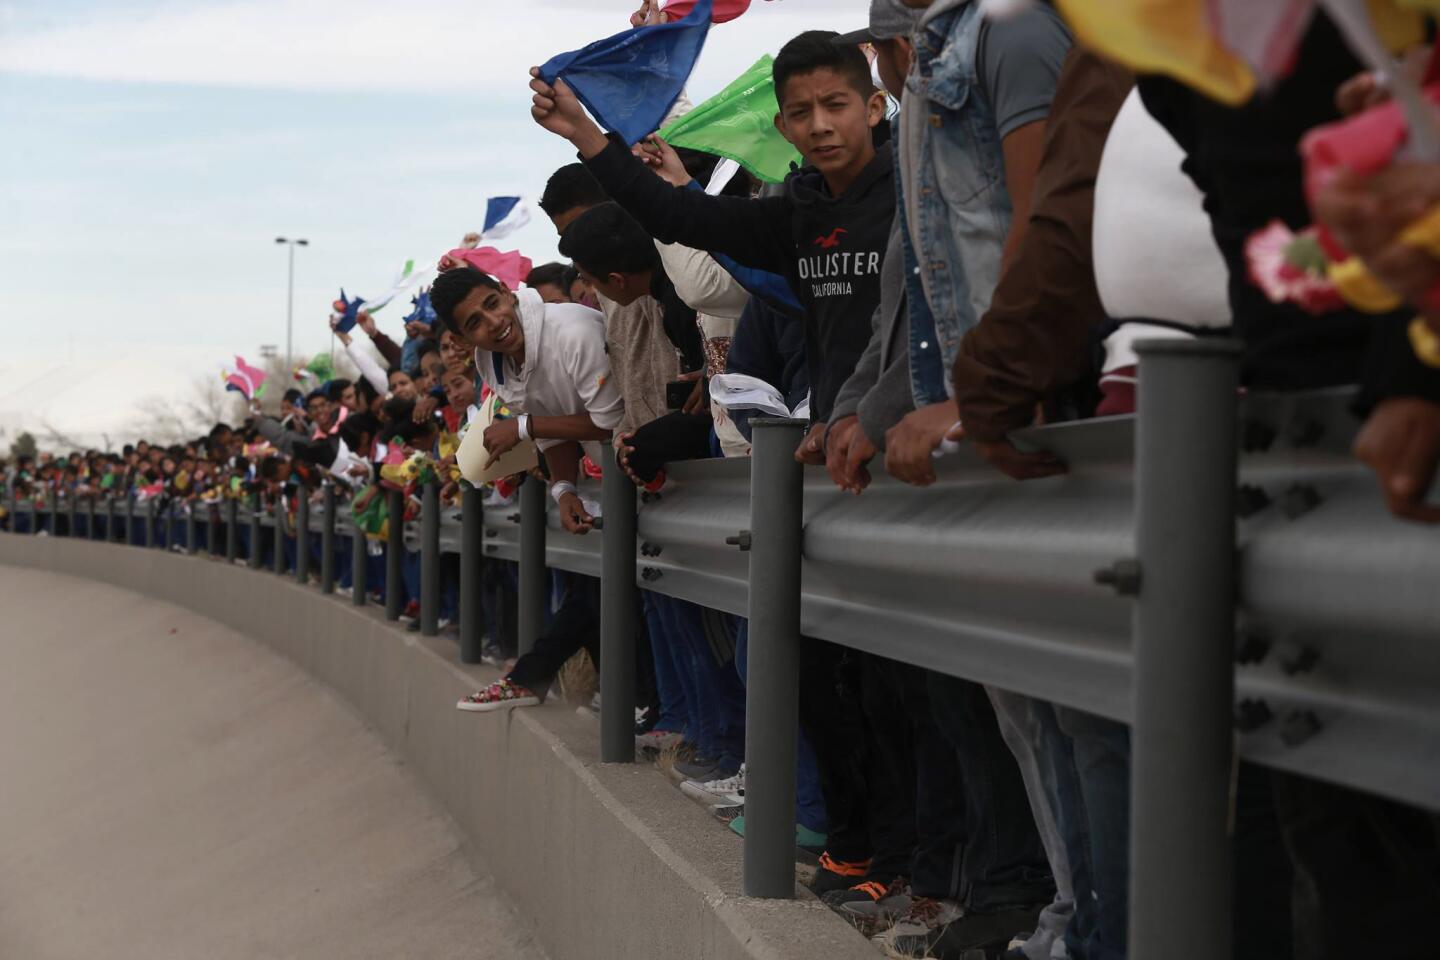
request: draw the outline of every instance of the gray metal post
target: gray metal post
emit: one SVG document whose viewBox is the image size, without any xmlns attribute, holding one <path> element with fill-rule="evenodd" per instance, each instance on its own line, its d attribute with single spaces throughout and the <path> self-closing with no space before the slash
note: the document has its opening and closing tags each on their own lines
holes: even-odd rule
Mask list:
<svg viewBox="0 0 1440 960">
<path fill-rule="evenodd" d="M 232 497 L 226 500 L 225 519 L 225 559 L 232 564 L 237 560 L 239 547 L 238 524 L 239 509 L 237 500 Z"/>
<path fill-rule="evenodd" d="M 636 487 L 619 466 L 614 449 L 607 450 L 602 483 L 602 511 L 604 526 L 602 545 L 601 618 L 601 661 L 605 668 L 600 672 L 601 694 L 601 760 L 612 763 L 633 763 L 635 758 L 635 715 L 636 683 L 635 664 L 636 598 Z"/>
<path fill-rule="evenodd" d="M 388 536 L 386 551 L 385 613 L 387 619 L 394 621 L 399 619 L 403 609 L 401 599 L 403 591 L 402 560 L 404 549 L 404 511 L 405 503 L 403 491 L 391 489 L 388 493 Z"/>
<path fill-rule="evenodd" d="M 438 483 L 433 481 L 424 485 L 422 498 L 421 534 L 421 565 L 420 631 L 423 636 L 434 636 L 438 634 L 440 595 L 440 511 Z"/>
<path fill-rule="evenodd" d="M 153 547 L 157 546 L 156 528 L 157 513 L 155 497 L 151 497 L 146 504 L 145 520 L 144 543 L 145 547 Z"/>
<path fill-rule="evenodd" d="M 519 496 L 521 520 L 519 574 L 518 651 L 521 656 L 530 652 L 544 627 L 547 602 L 545 551 L 546 527 L 546 485 L 532 476 L 522 483 Z"/>
<path fill-rule="evenodd" d="M 482 587 L 484 512 L 482 491 L 467 485 L 462 493 L 461 508 L 461 552 L 459 582 L 459 628 L 460 658 L 462 663 L 472 664 L 481 662 L 484 631 L 484 616 Z"/>
<path fill-rule="evenodd" d="M 198 554 L 198 524 L 195 514 L 197 502 L 192 502 L 181 506 L 185 511 L 184 529 L 185 533 L 185 552 L 191 556 Z M 173 535 L 173 522 L 169 527 Z"/>
<path fill-rule="evenodd" d="M 272 560 L 273 571 L 276 575 L 285 576 L 287 569 L 284 551 L 285 539 L 284 532 L 286 515 L 281 500 L 277 499 L 273 506 L 274 526 L 274 544 Z"/>
<path fill-rule="evenodd" d="M 72 488 L 67 497 L 68 515 L 67 524 L 68 524 L 66 533 L 69 538 L 76 538 L 78 535 L 78 495 Z"/>
<path fill-rule="evenodd" d="M 1231 842 L 1227 829 L 1233 744 L 1234 616 L 1236 581 L 1235 496 L 1237 463 L 1237 401 L 1239 348 L 1234 342 L 1202 340 L 1141 341 L 1136 448 L 1136 534 L 1140 579 L 1133 620 L 1134 656 L 1131 795 L 1129 952 L 1138 959 L 1209 960 L 1232 955 Z"/>
<path fill-rule="evenodd" d="M 60 512 L 59 505 L 59 492 L 58 487 L 52 491 L 49 503 L 50 513 L 50 535 L 57 538 L 60 534 L 59 525 Z"/>
<path fill-rule="evenodd" d="M 118 523 L 118 513 L 116 507 L 115 497 L 112 494 L 106 497 L 106 512 L 105 541 L 112 542 L 117 539 Z"/>
<path fill-rule="evenodd" d="M 222 552 L 220 541 L 221 520 L 217 506 L 212 503 L 206 503 L 205 510 L 207 529 L 207 547 L 208 553 L 212 558 L 220 556 Z"/>
<path fill-rule="evenodd" d="M 86 533 L 88 539 L 93 540 L 99 539 L 98 528 L 98 519 L 96 497 L 92 494 L 87 499 L 87 528 Z"/>
<path fill-rule="evenodd" d="M 40 531 L 40 510 L 35 490 L 32 488 L 30 504 L 31 522 L 30 533 L 37 536 Z"/>
<path fill-rule="evenodd" d="M 249 544 L 248 565 L 251 569 L 260 569 L 263 564 L 263 529 L 261 521 L 261 506 L 257 498 L 254 505 L 249 510 Z"/>
<path fill-rule="evenodd" d="M 352 569 L 351 573 L 352 585 L 352 603 L 356 606 L 363 606 L 367 603 L 368 579 L 368 547 L 367 538 L 358 521 L 352 514 L 352 536 L 351 549 Z"/>
<path fill-rule="evenodd" d="M 296 532 L 295 536 L 296 546 L 295 579 L 300 584 L 308 584 L 310 567 L 309 491 L 301 485 L 297 492 Z"/>
<path fill-rule="evenodd" d="M 127 545 L 132 545 L 133 541 L 133 533 L 134 511 L 135 503 L 133 491 L 127 493 L 125 504 L 125 517 L 123 542 Z"/>
<path fill-rule="evenodd" d="M 805 421 L 785 419 L 752 419 L 751 540 L 749 563 L 749 635 L 746 694 L 746 826 L 744 844 L 743 890 L 748 897 L 792 898 L 795 890 L 794 855 L 795 833 L 794 806 L 797 755 L 803 480 L 803 471 L 793 454 L 805 434 Z"/>
<path fill-rule="evenodd" d="M 334 484 L 327 479 L 322 485 L 323 507 L 321 546 L 321 576 L 320 591 L 325 594 L 333 594 L 335 587 L 335 552 L 336 500 Z"/>
</svg>

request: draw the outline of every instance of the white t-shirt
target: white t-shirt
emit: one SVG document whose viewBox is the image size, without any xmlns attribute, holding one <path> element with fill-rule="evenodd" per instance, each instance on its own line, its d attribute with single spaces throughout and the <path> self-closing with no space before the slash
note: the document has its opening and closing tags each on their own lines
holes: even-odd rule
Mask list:
<svg viewBox="0 0 1440 960">
<path fill-rule="evenodd" d="M 1145 109 L 1137 91 L 1132 91 L 1117 114 L 1107 139 L 1096 180 L 1093 237 L 1094 272 L 1101 301 L 1110 317 L 1119 319 L 1152 318 L 1200 328 L 1226 328 L 1232 324 L 1227 292 L 1228 272 L 1217 247 L 1199 190 L 1180 167 L 1185 155 L 1170 135 Z M 1105 371 L 1137 363 L 1132 344 L 1138 339 L 1189 336 L 1185 332 L 1153 325 L 1128 322 L 1107 339 Z"/>
<path fill-rule="evenodd" d="M 622 398 L 612 376 L 606 347 L 604 318 L 600 313 L 577 303 L 545 304 L 537 292 L 527 289 L 517 291 L 517 313 L 525 337 L 524 364 L 518 367 L 513 359 L 476 349 L 474 361 L 482 379 L 514 412 L 542 416 L 563 416 L 587 413 L 599 428 L 615 430 L 625 413 Z M 583 445 L 593 461 L 603 463 L 601 446 L 593 441 Z M 535 442 L 543 450 L 567 441 L 542 439 Z"/>
</svg>

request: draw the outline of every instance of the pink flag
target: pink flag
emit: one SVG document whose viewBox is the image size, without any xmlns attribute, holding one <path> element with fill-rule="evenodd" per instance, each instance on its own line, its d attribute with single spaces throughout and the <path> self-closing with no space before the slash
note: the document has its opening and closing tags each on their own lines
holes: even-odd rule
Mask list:
<svg viewBox="0 0 1440 960">
<path fill-rule="evenodd" d="M 249 381 L 251 385 L 251 396 L 258 395 L 259 389 L 268 377 L 264 371 L 248 364 L 243 358 L 237 355 L 235 359 L 238 373 Z"/>
<path fill-rule="evenodd" d="M 711 17 L 712 23 L 724 23 L 737 18 L 748 10 L 751 0 L 714 0 Z M 695 5 L 696 0 L 672 0 L 661 8 L 671 22 L 681 19 L 689 14 Z"/>
<path fill-rule="evenodd" d="M 446 260 L 457 261 L 474 267 L 500 280 L 511 290 L 518 289 L 533 267 L 533 262 L 518 251 L 502 252 L 492 247 L 482 247 L 477 249 L 458 248 L 450 251 L 441 261 L 441 270 L 447 269 Z"/>
</svg>

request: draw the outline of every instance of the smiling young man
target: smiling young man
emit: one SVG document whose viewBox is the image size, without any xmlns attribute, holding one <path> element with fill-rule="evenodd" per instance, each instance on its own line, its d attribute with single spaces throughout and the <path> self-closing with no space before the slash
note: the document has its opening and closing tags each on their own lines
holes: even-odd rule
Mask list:
<svg viewBox="0 0 1440 960">
<path fill-rule="evenodd" d="M 838 389 L 853 369 L 870 337 L 870 318 L 879 300 L 880 270 L 894 212 L 893 164 L 889 145 L 876 149 L 872 130 L 885 119 L 885 95 L 874 88 L 868 62 L 858 48 L 837 46 L 832 31 L 808 31 L 790 40 L 775 58 L 773 73 L 780 110 L 775 125 L 807 163 L 787 178 L 783 195 L 756 200 L 712 196 L 670 185 L 653 175 L 621 142 L 611 140 L 590 120 L 566 84 L 553 87 L 535 76 L 533 116 L 541 126 L 571 141 L 610 197 L 631 213 L 654 239 L 727 255 L 742 264 L 784 275 L 798 296 L 805 313 L 812 414 L 817 425 L 798 453 L 811 462 L 822 462 L 819 437 Z M 669 148 L 659 144 L 658 160 L 669 169 L 679 163 Z"/>
<path fill-rule="evenodd" d="M 623 402 L 611 378 L 602 318 L 597 312 L 572 303 L 546 304 L 534 290 L 511 291 L 501 282 L 473 268 L 449 270 L 438 277 L 431 292 L 432 303 L 445 326 L 475 351 L 475 364 L 482 379 L 518 417 L 493 423 L 485 432 L 484 446 L 495 459 L 527 438 L 535 441 L 545 456 L 552 484 L 550 493 L 560 507 L 562 524 L 572 533 L 587 533 L 594 522 L 575 491 L 582 444 L 590 445 L 591 459 L 602 462 L 598 441 L 607 440 L 623 416 Z"/>
</svg>

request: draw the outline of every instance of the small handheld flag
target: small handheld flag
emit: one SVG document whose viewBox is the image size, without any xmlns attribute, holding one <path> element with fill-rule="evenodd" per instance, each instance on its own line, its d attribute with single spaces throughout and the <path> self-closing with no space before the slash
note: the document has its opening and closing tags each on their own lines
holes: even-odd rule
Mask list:
<svg viewBox="0 0 1440 960">
<path fill-rule="evenodd" d="M 529 223 L 531 217 L 528 204 L 521 198 L 516 196 L 490 197 L 487 203 L 485 220 L 481 233 L 482 238 L 489 240 L 500 239 L 520 229 Z"/>
</svg>

